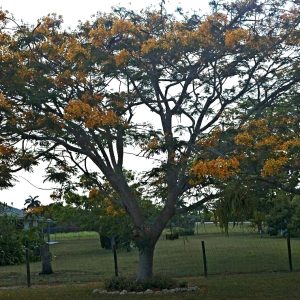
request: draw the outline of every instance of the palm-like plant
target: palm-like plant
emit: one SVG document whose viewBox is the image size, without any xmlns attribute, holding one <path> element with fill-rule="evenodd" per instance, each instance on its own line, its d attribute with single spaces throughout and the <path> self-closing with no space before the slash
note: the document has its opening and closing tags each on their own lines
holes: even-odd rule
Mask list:
<svg viewBox="0 0 300 300">
<path fill-rule="evenodd" d="M 25 201 L 24 205 L 27 205 L 26 210 L 27 210 L 38 207 L 41 205 L 41 201 L 38 200 L 39 196 L 33 196 L 35 197 L 29 196 Z"/>
</svg>

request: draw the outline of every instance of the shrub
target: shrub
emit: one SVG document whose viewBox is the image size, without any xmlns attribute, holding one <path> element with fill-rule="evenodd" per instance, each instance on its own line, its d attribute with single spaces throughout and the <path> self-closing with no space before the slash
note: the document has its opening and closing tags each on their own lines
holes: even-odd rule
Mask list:
<svg viewBox="0 0 300 300">
<path fill-rule="evenodd" d="M 105 289 L 109 291 L 121 291 L 123 290 L 139 292 L 140 291 L 144 291 L 148 289 L 155 289 L 160 290 L 165 289 L 169 289 L 177 287 L 186 287 L 188 283 L 184 282 L 179 283 L 175 280 L 167 277 L 155 276 L 145 281 L 139 281 L 123 277 L 114 277 L 105 281 Z"/>
<path fill-rule="evenodd" d="M 36 261 L 40 259 L 40 245 L 44 242 L 40 234 L 40 230 L 36 228 L 24 231 L 20 225 L 20 220 L 13 217 L 7 216 L 1 216 L 0 219 L 0 266 L 7 265 L 14 265 L 23 263 L 25 260 L 25 244 L 27 244 L 29 251 L 29 257 L 30 261 Z"/>
<path fill-rule="evenodd" d="M 39 227 L 35 227 L 25 231 L 22 231 L 21 236 L 22 243 L 25 247 L 26 244 L 29 250 L 29 260 L 33 262 L 38 261 L 41 259 L 40 252 L 40 247 L 43 243 L 44 245 L 44 240 L 41 234 L 41 231 Z"/>
<path fill-rule="evenodd" d="M 25 248 L 23 247 L 21 237 L 21 231 L 17 229 L 17 219 L 11 217 L 5 216 L 1 216 L 0 219 L 0 265 L 11 265 L 23 263 L 25 258 L 24 253 Z"/>
<path fill-rule="evenodd" d="M 180 236 L 187 236 L 194 235 L 194 230 L 192 229 L 183 229 L 179 231 L 178 232 Z"/>
<path fill-rule="evenodd" d="M 166 239 L 169 240 L 174 240 L 179 238 L 179 234 L 177 233 L 173 233 L 169 234 L 166 234 Z"/>
</svg>

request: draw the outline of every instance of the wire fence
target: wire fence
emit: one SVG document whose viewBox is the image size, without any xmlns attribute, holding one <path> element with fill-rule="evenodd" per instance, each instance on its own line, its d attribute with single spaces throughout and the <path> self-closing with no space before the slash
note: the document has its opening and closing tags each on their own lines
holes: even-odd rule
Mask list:
<svg viewBox="0 0 300 300">
<path fill-rule="evenodd" d="M 293 271 L 300 271 L 300 238 L 291 238 L 291 262 L 289 259 L 287 238 L 280 236 L 261 235 L 246 227 L 230 228 L 228 237 L 217 227 L 202 225 L 195 229 L 195 235 L 187 236 L 179 236 L 179 239 L 167 240 L 165 234 L 162 235 L 156 247 L 154 261 L 154 273 L 176 277 L 203 276 L 205 271 L 203 261 L 202 240 L 205 246 L 208 276 L 215 274 L 256 273 L 263 272 L 290 271 L 292 261 Z M 41 269 L 41 261 L 30 263 L 31 284 L 43 284 L 99 281 L 114 276 L 114 258 L 111 250 L 101 249 L 97 233 L 81 232 L 82 233 L 55 234 L 50 237 L 57 242 L 49 245 L 52 258 L 51 262 L 54 273 L 50 275 L 40 275 Z M 0 266 L 0 286 L 26 286 L 26 264 L 11 266 Z M 136 248 L 129 251 L 117 249 L 118 273 L 122 276 L 132 276 L 136 273 L 138 262 L 138 252 Z"/>
</svg>

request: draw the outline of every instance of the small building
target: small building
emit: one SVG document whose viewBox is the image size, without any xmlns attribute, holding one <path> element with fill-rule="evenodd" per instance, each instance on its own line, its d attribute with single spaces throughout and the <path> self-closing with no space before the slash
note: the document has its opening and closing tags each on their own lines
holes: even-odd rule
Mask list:
<svg viewBox="0 0 300 300">
<path fill-rule="evenodd" d="M 21 223 L 23 223 L 23 228 L 26 230 L 35 227 L 37 227 L 39 222 L 43 221 L 43 218 L 39 217 L 35 215 L 26 215 L 26 211 L 10 206 L 5 203 L 0 202 L 0 217 L 3 216 L 7 216 L 17 218 L 15 219 L 21 220 Z"/>
<path fill-rule="evenodd" d="M 8 216 L 14 217 L 20 219 L 24 219 L 25 215 L 25 214 L 24 210 L 19 209 L 8 205 L 4 203 L 0 202 L 0 217 L 5 215 Z"/>
</svg>

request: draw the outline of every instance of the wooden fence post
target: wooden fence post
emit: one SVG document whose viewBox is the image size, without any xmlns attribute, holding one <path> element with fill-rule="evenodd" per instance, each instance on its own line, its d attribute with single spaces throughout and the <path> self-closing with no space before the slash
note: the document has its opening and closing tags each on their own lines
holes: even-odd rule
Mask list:
<svg viewBox="0 0 300 300">
<path fill-rule="evenodd" d="M 28 288 L 32 287 L 31 286 L 31 280 L 30 267 L 29 256 L 28 241 L 26 241 L 25 244 L 25 251 L 26 267 L 27 283 Z"/>
<path fill-rule="evenodd" d="M 118 263 L 117 258 L 116 243 L 115 237 L 112 237 L 111 242 L 113 252 L 114 262 L 115 276 L 118 277 Z"/>
<path fill-rule="evenodd" d="M 288 231 L 287 238 L 287 246 L 288 252 L 289 268 L 290 272 L 294 271 L 293 270 L 292 260 L 291 247 L 290 237 L 290 233 Z"/>
<path fill-rule="evenodd" d="M 205 242 L 203 241 L 201 241 L 202 249 L 203 262 L 204 272 L 204 276 L 207 277 L 207 262 L 206 255 L 205 246 Z"/>
</svg>

